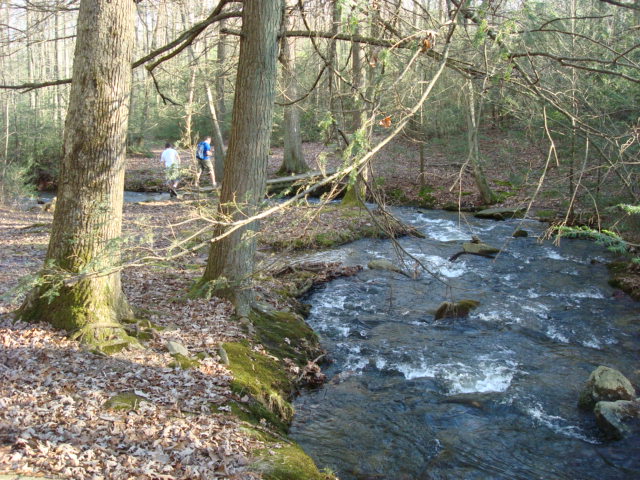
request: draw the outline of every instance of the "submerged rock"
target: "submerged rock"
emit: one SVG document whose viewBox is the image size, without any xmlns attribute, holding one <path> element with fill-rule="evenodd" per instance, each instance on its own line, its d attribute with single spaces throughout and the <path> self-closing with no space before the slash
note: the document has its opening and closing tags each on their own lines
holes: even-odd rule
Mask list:
<svg viewBox="0 0 640 480">
<path fill-rule="evenodd" d="M 462 300 L 458 302 L 443 302 L 438 308 L 435 313 L 435 319 L 448 318 L 463 317 L 468 315 L 470 311 L 478 307 L 480 302 L 474 300 L 470 300 Z"/>
<path fill-rule="evenodd" d="M 640 398 L 633 400 L 619 400 L 614 402 L 606 401 L 601 401 L 597 403 L 594 409 L 594 413 L 598 425 L 605 435 L 616 440 L 622 439 L 631 434 L 640 432 Z"/>
<path fill-rule="evenodd" d="M 578 403 L 579 407 L 585 409 L 592 409 L 597 403 L 602 401 L 615 402 L 619 400 L 632 400 L 636 398 L 635 389 L 627 378 L 620 371 L 604 366 L 600 366 L 592 372 L 585 386 L 580 395 Z"/>
<path fill-rule="evenodd" d="M 384 270 L 393 272 L 401 274 L 409 277 L 409 275 L 401 268 L 396 265 L 390 261 L 385 259 L 373 259 L 368 264 L 368 268 L 375 270 Z"/>
<path fill-rule="evenodd" d="M 520 218 L 524 215 L 525 209 L 521 207 L 517 207 L 513 208 L 495 208 L 482 210 L 473 215 L 478 218 L 499 220 L 503 220 L 513 218 Z"/>
<path fill-rule="evenodd" d="M 462 246 L 465 253 L 480 255 L 491 255 L 500 252 L 500 249 L 494 247 L 482 242 L 465 242 Z"/>
</svg>

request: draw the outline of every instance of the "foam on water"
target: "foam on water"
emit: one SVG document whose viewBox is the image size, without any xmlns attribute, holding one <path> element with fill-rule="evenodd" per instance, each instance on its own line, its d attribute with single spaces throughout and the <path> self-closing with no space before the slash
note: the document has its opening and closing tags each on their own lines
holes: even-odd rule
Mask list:
<svg viewBox="0 0 640 480">
<path fill-rule="evenodd" d="M 496 360 L 486 359 L 473 366 L 457 363 L 438 364 L 430 366 L 423 360 L 420 365 L 400 364 L 389 367 L 400 372 L 408 380 L 420 378 L 435 378 L 441 382 L 447 395 L 470 393 L 505 392 L 509 387 L 517 370 L 517 363 L 506 360 Z"/>
<path fill-rule="evenodd" d="M 560 341 L 558 342 L 565 343 L 569 343 L 569 338 L 565 335 L 557 330 L 555 326 L 549 326 L 546 332 L 546 335 L 553 340 Z"/>
<path fill-rule="evenodd" d="M 472 319 L 477 319 L 484 322 L 491 323 L 496 323 L 508 325 L 511 324 L 517 324 L 522 323 L 522 318 L 515 316 L 510 312 L 492 311 L 487 312 L 472 312 L 469 317 Z"/>
<path fill-rule="evenodd" d="M 598 349 L 598 350 L 602 348 L 601 344 L 596 338 L 592 336 L 590 339 L 584 340 L 579 343 L 589 348 Z"/>
<path fill-rule="evenodd" d="M 497 361 L 492 362 L 486 361 L 482 361 L 476 366 L 470 366 L 458 363 L 442 373 L 442 376 L 448 389 L 448 394 L 476 393 L 497 392 L 505 392 L 509 387 L 517 370 L 517 364 L 513 362 Z"/>
<path fill-rule="evenodd" d="M 527 312 L 534 313 L 537 317 L 542 318 L 547 318 L 547 314 L 550 308 L 543 304 L 536 302 L 532 302 L 530 303 L 524 303 L 520 305 L 521 309 Z M 517 299 L 517 297 L 510 296 L 510 298 Z"/>
<path fill-rule="evenodd" d="M 421 378 L 435 377 L 437 370 L 433 367 L 427 366 L 425 361 L 418 366 L 407 364 L 399 364 L 389 368 L 391 368 L 398 371 L 403 374 L 404 377 L 409 380 Z"/>
<path fill-rule="evenodd" d="M 450 278 L 455 278 L 464 275 L 466 271 L 466 264 L 464 261 L 453 263 L 447 259 L 436 255 L 426 255 L 424 254 L 411 252 L 417 259 L 424 263 L 429 270 L 443 276 Z"/>
<path fill-rule="evenodd" d="M 568 258 L 563 256 L 556 250 L 552 248 L 548 247 L 543 247 L 543 251 L 546 257 L 553 260 L 569 260 Z"/>
<path fill-rule="evenodd" d="M 463 241 L 469 239 L 471 234 L 468 230 L 460 227 L 457 222 L 444 219 L 430 218 L 424 215 L 420 215 L 410 222 L 417 226 L 422 227 L 422 232 L 429 238 L 443 242 L 447 242 L 457 240 Z"/>
<path fill-rule="evenodd" d="M 550 429 L 555 432 L 568 437 L 579 439 L 592 444 L 596 444 L 601 443 L 596 440 L 589 437 L 577 426 L 569 425 L 567 420 L 559 416 L 557 416 L 546 413 L 541 405 L 538 403 L 527 409 L 526 413 L 537 423 Z"/>
</svg>

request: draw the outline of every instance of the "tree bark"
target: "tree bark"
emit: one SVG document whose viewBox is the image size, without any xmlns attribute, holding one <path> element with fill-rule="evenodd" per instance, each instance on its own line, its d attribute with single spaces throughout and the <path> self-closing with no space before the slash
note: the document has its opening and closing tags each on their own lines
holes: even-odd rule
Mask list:
<svg viewBox="0 0 640 480">
<path fill-rule="evenodd" d="M 296 104 L 288 104 L 284 106 L 284 145 L 283 162 L 279 170 L 279 174 L 296 174 L 306 172 L 309 168 L 306 163 L 303 155 L 300 122 L 300 107 Z M 287 103 L 295 101 L 298 95 L 298 88 L 295 67 L 295 39 L 289 39 L 284 37 L 281 41 L 280 61 L 283 67 L 284 97 L 284 102 Z"/>
<path fill-rule="evenodd" d="M 222 179 L 224 174 L 224 165 L 226 156 L 224 143 L 212 92 L 206 76 L 204 76 L 204 82 L 207 98 L 208 107 L 213 127 L 213 135 L 212 140 L 214 151 L 214 161 L 215 179 Z"/>
<path fill-rule="evenodd" d="M 281 21 L 282 1 L 245 0 L 243 10 L 243 22 L 232 118 L 232 126 L 222 186 L 219 211 L 223 215 L 239 221 L 252 216 L 265 193 L 266 170 L 275 97 L 276 67 L 278 52 L 278 37 Z M 217 290 L 216 294 L 232 300 L 240 313 L 251 301 L 250 278 L 253 272 L 256 241 L 255 236 L 257 225 L 253 222 L 238 229 L 212 244 L 206 269 L 203 278 L 203 282 L 218 280 L 226 286 Z M 222 229 L 217 234 L 222 234 L 226 230 Z"/>
<path fill-rule="evenodd" d="M 226 113 L 225 96 L 225 74 L 224 70 L 227 57 L 226 42 L 226 35 L 220 32 L 217 47 L 217 61 L 216 80 L 217 112 L 223 120 Z M 223 30 L 226 24 L 225 20 L 221 20 L 219 24 L 219 29 Z"/>
<path fill-rule="evenodd" d="M 332 122 L 325 135 L 325 143 L 329 143 L 332 139 L 339 143 L 342 140 L 337 131 L 338 118 L 340 113 L 338 100 L 340 87 L 339 79 L 334 70 L 338 68 L 337 41 L 333 38 L 329 40 L 328 67 L 326 75 L 329 106 Z M 331 33 L 333 37 L 338 34 L 342 15 L 340 0 L 332 0 L 331 10 L 332 10 Z"/>
<path fill-rule="evenodd" d="M 43 274 L 44 286 L 33 291 L 20 310 L 21 317 L 27 320 L 42 320 L 77 334 L 85 342 L 102 345 L 111 339 L 120 345 L 126 337 L 118 320 L 132 315 L 121 288 L 120 272 L 115 268 L 119 261 L 118 240 L 121 234 L 125 153 L 132 71 L 131 64 L 134 42 L 135 3 L 130 0 L 81 0 L 70 99 L 64 134 L 64 155 L 61 167 L 58 197 Z"/>
<path fill-rule="evenodd" d="M 489 186 L 480 163 L 478 136 L 480 113 L 476 112 L 475 95 L 475 88 L 471 80 L 467 80 L 467 85 L 469 89 L 468 103 L 469 105 L 467 118 L 468 126 L 468 161 L 471 165 L 472 169 L 472 173 L 477 187 L 484 203 L 488 205 L 495 203 L 496 199 L 495 195 Z"/>
</svg>

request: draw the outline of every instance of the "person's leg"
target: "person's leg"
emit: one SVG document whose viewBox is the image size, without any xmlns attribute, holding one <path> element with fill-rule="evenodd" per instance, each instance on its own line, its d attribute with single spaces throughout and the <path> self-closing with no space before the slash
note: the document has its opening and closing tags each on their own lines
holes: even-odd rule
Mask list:
<svg viewBox="0 0 640 480">
<path fill-rule="evenodd" d="M 202 164 L 200 159 L 197 159 L 196 173 L 195 180 L 195 186 L 197 190 L 199 188 L 199 184 L 200 178 L 203 168 Z"/>
<path fill-rule="evenodd" d="M 217 187 L 215 175 L 215 172 L 212 160 L 209 158 L 205 160 L 207 168 L 208 169 L 211 181 L 212 187 L 215 188 Z"/>
</svg>

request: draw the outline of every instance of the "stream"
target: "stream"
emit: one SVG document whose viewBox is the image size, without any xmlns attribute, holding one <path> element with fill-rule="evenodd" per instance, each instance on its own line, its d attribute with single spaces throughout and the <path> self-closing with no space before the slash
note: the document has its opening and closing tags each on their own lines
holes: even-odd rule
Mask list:
<svg viewBox="0 0 640 480">
<path fill-rule="evenodd" d="M 469 217 L 460 223 L 456 213 L 395 209 L 395 216 L 426 234 L 426 239 L 402 238 L 398 243 L 439 278 L 424 272 L 417 281 L 393 272 L 366 269 L 353 277 L 338 279 L 314 291 L 306 300 L 313 305 L 308 321 L 320 337 L 333 362 L 323 368 L 329 380 L 322 388 L 303 392 L 295 402 L 296 414 L 290 434 L 321 467 L 331 469 L 343 480 L 386 479 L 640 479 L 640 437 L 614 442 L 603 441 L 592 414 L 577 409 L 578 394 L 589 375 L 600 364 L 618 369 L 637 385 L 639 379 L 640 321 L 639 304 L 609 287 L 606 263 L 613 258 L 606 250 L 588 241 L 563 239 L 559 246 L 538 240 L 546 225 L 531 220 L 489 221 Z M 390 240 L 362 240 L 327 253 L 322 260 L 364 265 L 376 257 L 400 263 Z M 434 320 L 434 311 L 443 300 L 477 299 L 481 304 L 465 318 Z M 475 234 L 488 244 L 505 249 L 495 260 L 465 254 L 452 263 L 447 259 Z M 528 238 L 511 238 L 516 227 L 528 230 Z M 406 259 L 410 271 L 415 260 Z"/>
<path fill-rule="evenodd" d="M 171 198 L 168 192 L 142 192 L 128 191 L 124 190 L 124 203 L 131 203 L 144 202 L 163 201 Z M 50 192 L 38 192 L 38 198 L 42 201 L 49 202 L 56 196 L 56 193 Z"/>
</svg>

